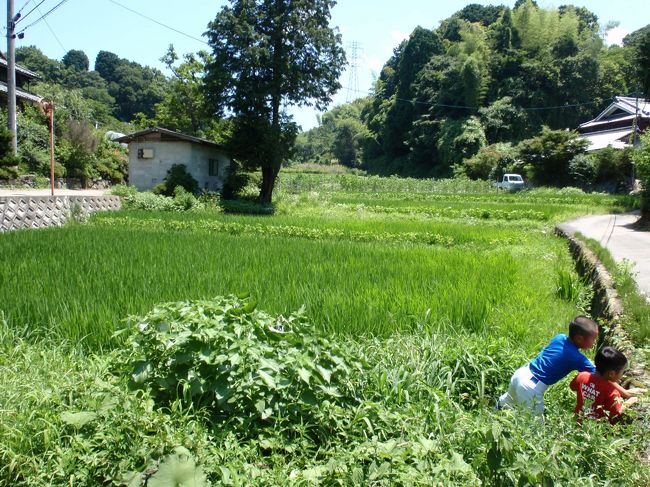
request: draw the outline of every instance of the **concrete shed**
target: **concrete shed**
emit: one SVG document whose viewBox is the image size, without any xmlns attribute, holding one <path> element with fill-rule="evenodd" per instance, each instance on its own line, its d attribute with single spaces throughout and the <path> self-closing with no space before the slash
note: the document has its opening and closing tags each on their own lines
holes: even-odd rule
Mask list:
<svg viewBox="0 0 650 487">
<path fill-rule="evenodd" d="M 129 158 L 128 182 L 142 191 L 151 189 L 164 180 L 169 169 L 176 164 L 182 164 L 186 166 L 186 170 L 198 181 L 200 189 L 211 191 L 220 191 L 227 176 L 231 160 L 224 147 L 214 142 L 157 127 L 151 127 L 144 130 L 115 139 L 115 142 L 128 144 Z"/>
</svg>

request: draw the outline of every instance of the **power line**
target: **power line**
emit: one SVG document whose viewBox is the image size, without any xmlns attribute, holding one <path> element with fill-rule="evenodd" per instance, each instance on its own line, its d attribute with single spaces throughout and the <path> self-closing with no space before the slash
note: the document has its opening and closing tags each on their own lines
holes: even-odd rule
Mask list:
<svg viewBox="0 0 650 487">
<path fill-rule="evenodd" d="M 186 33 L 154 19 L 142 13 L 136 11 L 114 0 L 107 0 L 110 2 L 128 11 L 170 30 L 196 41 L 209 46 L 209 44 L 205 40 L 194 37 Z"/>
<path fill-rule="evenodd" d="M 414 104 L 425 105 L 427 106 L 460 109 L 478 111 L 479 109 L 485 107 L 459 105 L 440 103 L 426 102 L 413 99 L 408 99 L 395 97 L 394 100 Z M 583 106 L 600 104 L 603 101 L 591 101 L 589 102 L 542 107 L 521 107 L 520 109 L 524 111 L 534 111 L 549 110 L 573 108 Z M 342 86 L 341 88 L 369 95 L 367 91 L 360 90 L 349 87 Z"/>
<path fill-rule="evenodd" d="M 27 0 L 24 4 L 22 8 L 18 11 L 16 15 L 17 15 L 21 14 L 24 9 L 31 3 L 32 3 L 32 0 Z M 46 0 L 41 0 L 44 1 Z"/>
<path fill-rule="evenodd" d="M 47 20 L 44 18 L 43 20 L 53 36 L 62 49 L 64 53 L 64 54 L 68 52 L 67 51 L 53 29 L 52 28 Z M 39 14 L 43 15 L 40 9 L 41 8 L 35 7 L 39 9 Z"/>
<path fill-rule="evenodd" d="M 35 10 L 43 3 L 47 0 L 41 0 L 39 3 L 26 14 L 19 19 L 16 23 L 17 23 L 21 20 L 23 20 L 28 16 Z M 17 15 L 21 14 L 21 13 L 27 6 L 28 5 L 34 1 L 32 0 L 28 0 L 18 12 Z"/>
<path fill-rule="evenodd" d="M 43 20 L 52 13 L 68 1 L 69 0 L 61 0 L 60 2 L 35 21 L 28 25 L 19 32 L 16 34 L 19 34 L 23 32 L 29 28 Z M 43 3 L 44 0 L 40 2 Z M 36 8 L 39 6 L 35 7 Z"/>
</svg>

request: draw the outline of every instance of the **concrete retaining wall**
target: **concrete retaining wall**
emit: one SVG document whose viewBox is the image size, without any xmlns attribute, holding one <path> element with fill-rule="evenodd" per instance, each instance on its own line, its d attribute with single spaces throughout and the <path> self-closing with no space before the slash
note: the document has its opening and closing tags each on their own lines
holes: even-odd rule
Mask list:
<svg viewBox="0 0 650 487">
<path fill-rule="evenodd" d="M 122 206 L 119 196 L 9 196 L 0 198 L 0 232 L 28 228 L 38 228 L 63 225 L 71 217 L 71 213 L 86 215 L 99 211 L 118 210 Z"/>
<path fill-rule="evenodd" d="M 613 278 L 595 254 L 587 247 L 585 243 L 575 237 L 571 229 L 563 225 L 558 225 L 555 233 L 567 239 L 569 243 L 569 247 L 575 262 L 577 272 L 582 276 L 588 279 L 593 288 L 594 294 L 591 305 L 591 314 L 606 326 L 601 339 L 602 343 L 616 347 L 626 355 L 632 365 L 626 374 L 627 381 L 645 387 L 650 386 L 650 378 L 642 356 L 638 352 L 621 323 L 623 318 L 624 311 L 621 301 L 615 288 Z"/>
</svg>

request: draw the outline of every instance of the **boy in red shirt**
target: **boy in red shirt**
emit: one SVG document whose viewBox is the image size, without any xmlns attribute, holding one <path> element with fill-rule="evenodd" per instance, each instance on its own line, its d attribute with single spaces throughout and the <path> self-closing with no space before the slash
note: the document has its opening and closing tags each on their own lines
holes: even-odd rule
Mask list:
<svg viewBox="0 0 650 487">
<path fill-rule="evenodd" d="M 607 417 L 611 423 L 615 422 L 625 408 L 637 402 L 638 397 L 630 397 L 624 401 L 621 395 L 620 388 L 617 384 L 624 372 L 627 362 L 625 355 L 611 347 L 602 347 L 597 353 L 595 359 L 596 374 L 587 371 L 579 373 L 570 384 L 571 389 L 577 392 L 577 401 L 575 412 L 579 419 L 583 417 L 594 419 Z M 629 395 L 644 393 L 646 389 L 636 388 L 626 390 Z"/>
</svg>

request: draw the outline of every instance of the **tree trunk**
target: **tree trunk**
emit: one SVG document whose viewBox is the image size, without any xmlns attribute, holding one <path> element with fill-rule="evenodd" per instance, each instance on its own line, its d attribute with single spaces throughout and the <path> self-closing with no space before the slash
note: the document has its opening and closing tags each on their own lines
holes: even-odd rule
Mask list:
<svg viewBox="0 0 650 487">
<path fill-rule="evenodd" d="M 277 177 L 282 163 L 282 156 L 280 148 L 281 140 L 281 135 L 280 108 L 282 96 L 281 92 L 282 76 L 283 36 L 284 38 L 283 26 L 283 22 L 278 22 L 275 31 L 272 35 L 273 53 L 273 79 L 271 85 L 271 102 L 272 110 L 271 129 L 273 138 L 269 164 L 262 167 L 262 185 L 259 198 L 260 203 L 269 204 L 272 202 L 272 195 Z M 276 16 L 284 18 L 285 9 L 284 0 L 275 0 Z"/>
<path fill-rule="evenodd" d="M 280 165 L 275 166 L 262 166 L 262 183 L 259 198 L 259 202 L 265 204 L 270 204 L 272 201 L 272 195 L 277 177 L 280 169 Z"/>
</svg>

